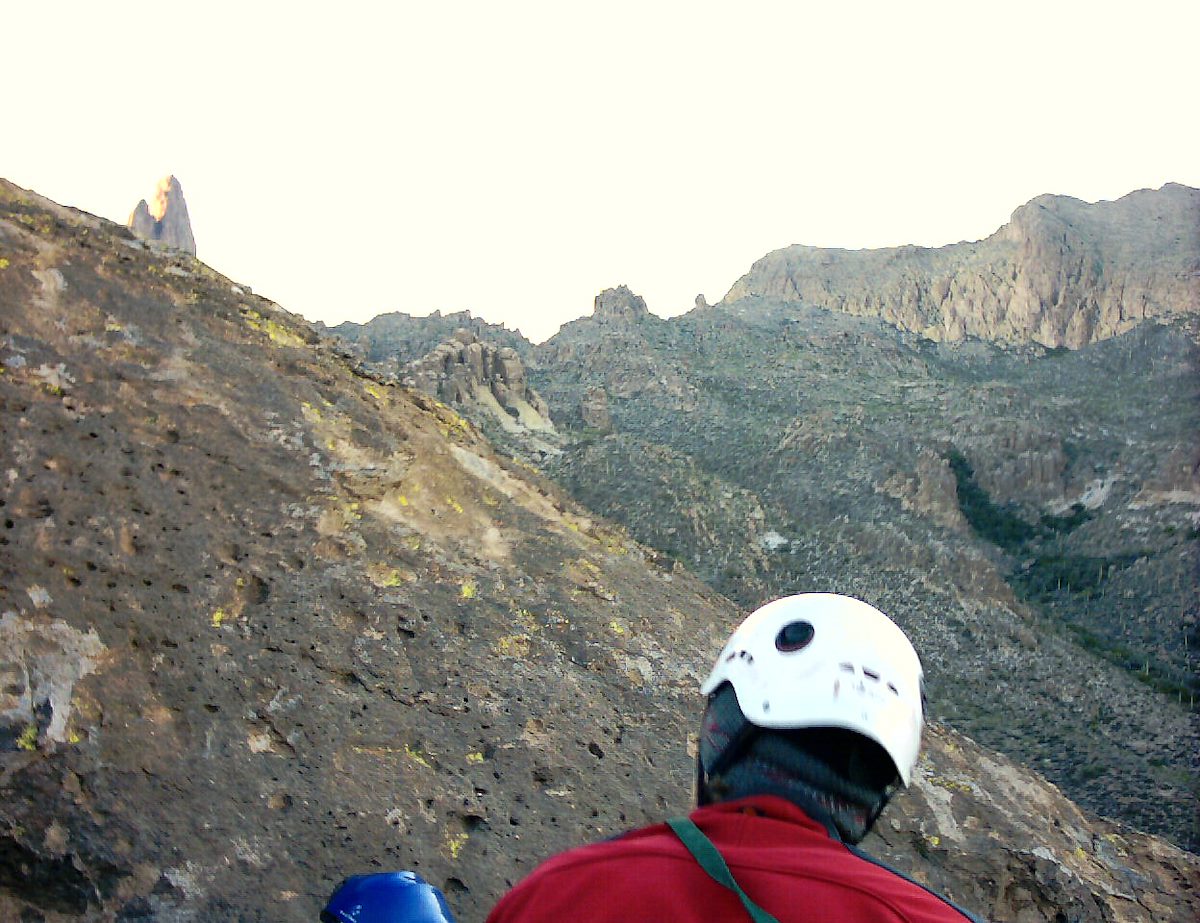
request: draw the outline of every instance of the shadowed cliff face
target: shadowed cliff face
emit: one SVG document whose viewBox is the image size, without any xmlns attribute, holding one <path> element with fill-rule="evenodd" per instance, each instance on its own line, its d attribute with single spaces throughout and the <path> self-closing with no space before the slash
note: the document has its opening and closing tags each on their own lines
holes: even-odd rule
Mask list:
<svg viewBox="0 0 1200 923">
<path fill-rule="evenodd" d="M 733 286 L 723 301 L 727 304 L 752 295 L 799 302 L 862 316 L 873 316 L 935 340 L 958 341 L 968 337 L 1011 343 L 1029 342 L 1074 348 L 1123 333 L 1146 319 L 1200 313 L 1200 190 L 1170 183 L 1159 190 L 1141 190 L 1114 201 L 1090 205 L 1068 197 L 1040 196 L 1015 211 L 1010 222 L 986 240 L 934 249 L 911 247 L 858 251 L 792 246 L 767 255 Z"/>
<path fill-rule="evenodd" d="M 731 604 L 568 500 L 540 477 L 498 455 L 468 422 L 428 397 L 378 381 L 294 317 L 244 291 L 186 254 L 150 251 L 122 230 L 0 182 L 0 791 L 0 918 L 38 920 L 310 920 L 342 875 L 380 868 L 414 868 L 445 890 L 461 920 L 480 920 L 501 891 L 549 853 L 687 808 L 698 681 L 738 615 Z M 1162 842 L 1088 819 L 1039 778 L 946 732 L 934 731 L 915 786 L 883 823 L 877 849 L 996 920 L 1194 919 L 1197 862 Z"/>
</svg>

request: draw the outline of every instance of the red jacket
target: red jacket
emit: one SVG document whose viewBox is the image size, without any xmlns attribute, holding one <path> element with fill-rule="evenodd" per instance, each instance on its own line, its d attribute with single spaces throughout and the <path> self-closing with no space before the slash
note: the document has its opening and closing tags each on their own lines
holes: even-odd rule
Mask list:
<svg viewBox="0 0 1200 923">
<path fill-rule="evenodd" d="M 926 889 L 852 852 L 790 802 L 770 795 L 702 807 L 689 815 L 720 851 L 736 880 L 750 898 L 783 923 L 962 923 L 971 918 Z M 673 832 L 662 823 L 610 840 L 570 850 L 543 863 L 502 898 L 488 917 L 488 923 L 682 923 L 747 922 L 751 919 L 736 895 L 709 877 Z"/>
</svg>

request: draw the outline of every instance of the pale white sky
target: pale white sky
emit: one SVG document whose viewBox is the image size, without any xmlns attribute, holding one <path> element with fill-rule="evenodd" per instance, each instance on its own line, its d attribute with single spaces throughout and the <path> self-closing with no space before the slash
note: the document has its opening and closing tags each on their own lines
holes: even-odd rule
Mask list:
<svg viewBox="0 0 1200 923">
<path fill-rule="evenodd" d="M 1047 191 L 1094 201 L 1173 181 L 1200 187 L 1200 121 L 1196 116 L 1200 4 L 1194 0 L 942 2 L 654 2 L 285 2 L 39 2 L 9 4 L 3 13 L 0 175 L 58 201 L 122 222 L 162 175 L 174 172 L 183 184 L 201 260 L 295 312 L 332 324 L 396 310 L 417 314 L 465 309 L 543 340 L 568 320 L 589 313 L 596 292 L 624 282 L 664 316 L 688 310 L 699 292 L 716 302 L 758 256 L 792 243 L 859 248 L 913 243 L 933 246 L 989 235 L 1024 201 Z"/>
</svg>

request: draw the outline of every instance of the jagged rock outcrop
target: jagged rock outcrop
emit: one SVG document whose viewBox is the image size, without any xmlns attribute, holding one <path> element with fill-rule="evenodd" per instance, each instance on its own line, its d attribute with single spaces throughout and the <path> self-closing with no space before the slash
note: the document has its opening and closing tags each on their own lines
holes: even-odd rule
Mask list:
<svg viewBox="0 0 1200 923">
<path fill-rule="evenodd" d="M 593 318 L 601 323 L 635 323 L 649 314 L 644 298 L 633 293 L 625 284 L 602 291 L 594 300 Z"/>
<path fill-rule="evenodd" d="M 158 184 L 153 205 L 148 205 L 145 199 L 139 201 L 126 224 L 138 238 L 156 242 L 196 255 L 197 251 L 186 203 L 179 181 L 173 175 L 163 178 Z"/>
<path fill-rule="evenodd" d="M 934 451 L 925 448 L 918 456 L 915 473 L 895 473 L 876 489 L 899 500 L 903 507 L 928 517 L 940 526 L 960 532 L 967 531 L 968 525 L 957 500 L 957 482 L 948 460 Z"/>
<path fill-rule="evenodd" d="M 482 341 L 511 348 L 523 355 L 533 347 L 520 333 L 501 325 L 491 324 L 465 311 L 446 313 L 434 309 L 429 315 L 414 316 L 401 312 L 390 312 L 377 315 L 365 324 L 346 322 L 329 329 L 320 323 L 314 325 L 320 332 L 328 332 L 347 342 L 378 370 L 388 375 L 399 375 L 405 365 L 422 358 L 438 345 L 451 339 L 458 329 L 468 329 Z"/>
<path fill-rule="evenodd" d="M 647 392 L 664 405 L 686 413 L 695 409 L 695 390 L 688 384 L 677 361 L 661 355 L 648 337 L 649 331 L 660 330 L 666 322 L 649 313 L 643 298 L 623 285 L 600 292 L 595 298 L 593 315 L 565 324 L 551 340 L 535 349 L 538 363 L 552 365 L 573 365 L 589 376 L 598 375 L 609 399 L 620 400 Z M 564 393 L 556 394 L 570 407 L 579 406 L 584 393 L 580 391 L 568 398 Z"/>
<path fill-rule="evenodd" d="M 405 383 L 451 404 L 481 406 L 508 428 L 518 427 L 540 432 L 554 432 L 547 403 L 528 385 L 526 369 L 516 350 L 484 342 L 472 331 L 459 329 L 450 340 L 439 345 L 423 358 L 408 365 L 403 379 Z"/>
<path fill-rule="evenodd" d="M 1140 190 L 1111 202 L 1089 204 L 1064 196 L 1043 195 L 1016 209 L 1009 223 L 984 241 L 959 243 L 938 249 L 907 247 L 858 251 L 795 246 L 776 251 L 757 261 L 722 300 L 725 304 L 753 295 L 796 301 L 861 316 L 875 316 L 935 340 L 956 341 L 970 336 L 1009 344 L 1033 341 L 1051 347 L 1078 347 L 1125 332 L 1146 319 L 1200 313 L 1200 190 L 1170 183 L 1158 190 Z"/>
<path fill-rule="evenodd" d="M 1049 429 L 1019 421 L 1006 420 L 982 425 L 977 421 L 967 423 L 960 442 L 980 484 L 996 500 L 1006 503 L 1021 501 L 1047 502 L 1062 499 L 1066 492 L 1065 476 L 1067 468 L 1067 458 L 1061 435 Z"/>
</svg>

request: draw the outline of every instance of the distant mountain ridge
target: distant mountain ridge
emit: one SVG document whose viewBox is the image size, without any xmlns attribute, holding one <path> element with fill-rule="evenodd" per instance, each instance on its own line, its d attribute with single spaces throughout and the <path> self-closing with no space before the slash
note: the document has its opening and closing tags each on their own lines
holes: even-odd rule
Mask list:
<svg viewBox="0 0 1200 923">
<path fill-rule="evenodd" d="M 728 304 L 753 296 L 802 303 L 861 316 L 873 316 L 936 341 L 958 341 L 970 336 L 1001 343 L 1035 342 L 1046 346 L 1075 348 L 1123 333 L 1144 320 L 1200 312 L 1200 190 L 1173 183 L 1156 190 L 1138 190 L 1112 202 L 1087 203 L 1065 196 L 1042 195 L 1015 210 L 1009 223 L 984 240 L 931 249 L 912 246 L 854 251 L 794 245 L 763 256 L 734 284 L 721 303 Z"/>
<path fill-rule="evenodd" d="M 331 328 L 319 322 L 314 325 L 317 330 L 337 336 L 349 343 L 366 360 L 393 374 L 397 374 L 405 363 L 422 358 L 440 344 L 449 340 L 460 329 L 470 331 L 482 340 L 503 347 L 513 348 L 523 354 L 531 345 L 519 331 L 513 331 L 502 325 L 491 324 L 465 311 L 446 313 L 436 310 L 426 316 L 413 316 L 403 312 L 389 312 L 378 315 L 365 324 L 344 322 Z"/>
</svg>

